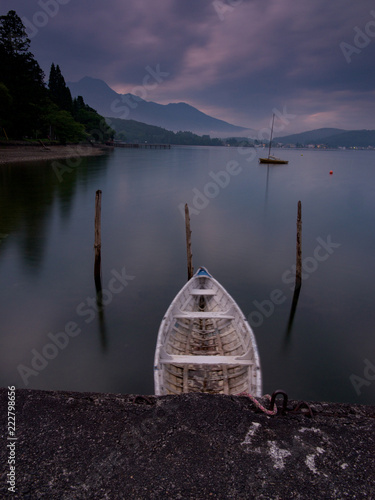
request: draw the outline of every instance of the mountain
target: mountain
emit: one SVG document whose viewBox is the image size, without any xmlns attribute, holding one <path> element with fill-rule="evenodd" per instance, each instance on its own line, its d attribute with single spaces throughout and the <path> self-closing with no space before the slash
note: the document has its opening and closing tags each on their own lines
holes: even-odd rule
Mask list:
<svg viewBox="0 0 375 500">
<path fill-rule="evenodd" d="M 327 138 L 347 131 L 341 129 L 331 128 L 321 128 L 296 134 L 275 138 L 274 139 L 274 143 L 279 142 L 285 144 L 290 143 L 294 144 L 299 143 L 305 145 L 319 143 L 323 142 Z"/>
<path fill-rule="evenodd" d="M 331 128 L 323 128 L 314 130 L 282 137 L 275 138 L 274 143 L 291 144 L 299 144 L 305 146 L 310 144 L 317 145 L 323 145 L 334 148 L 341 147 L 353 148 L 358 147 L 360 148 L 375 147 L 375 130 L 347 130 Z"/>
<path fill-rule="evenodd" d="M 214 118 L 183 102 L 164 105 L 145 100 L 133 94 L 118 94 L 103 81 L 89 77 L 84 77 L 80 81 L 67 83 L 73 97 L 82 96 L 87 104 L 98 111 L 103 117 L 129 119 L 164 128 L 173 131 L 190 131 L 196 134 L 214 137 L 221 137 L 245 135 L 254 131 L 233 125 L 222 120 Z"/>
<path fill-rule="evenodd" d="M 354 130 L 352 131 L 346 131 L 336 135 L 327 138 L 326 141 L 327 146 L 332 147 L 347 147 L 351 148 L 358 147 L 360 148 L 375 147 L 375 130 Z"/>
<path fill-rule="evenodd" d="M 222 146 L 223 142 L 217 138 L 209 138 L 207 135 L 202 137 L 191 132 L 180 132 L 174 133 L 163 128 L 152 125 L 145 124 L 134 120 L 125 120 L 117 118 L 107 118 L 107 122 L 116 132 L 116 139 L 130 143 L 149 143 L 166 144 L 189 145 Z"/>
</svg>

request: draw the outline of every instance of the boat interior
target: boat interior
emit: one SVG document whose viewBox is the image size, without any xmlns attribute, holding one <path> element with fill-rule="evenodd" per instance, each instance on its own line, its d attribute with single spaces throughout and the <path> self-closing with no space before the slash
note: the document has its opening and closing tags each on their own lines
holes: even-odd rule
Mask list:
<svg viewBox="0 0 375 500">
<path fill-rule="evenodd" d="M 191 280 L 191 285 L 180 292 L 172 305 L 172 313 L 165 323 L 165 336 L 161 356 L 163 374 L 164 394 L 178 394 L 188 392 L 196 392 L 236 394 L 249 390 L 249 381 L 256 377 L 251 338 L 239 309 L 229 295 L 213 281 L 204 276 L 198 276 Z"/>
</svg>

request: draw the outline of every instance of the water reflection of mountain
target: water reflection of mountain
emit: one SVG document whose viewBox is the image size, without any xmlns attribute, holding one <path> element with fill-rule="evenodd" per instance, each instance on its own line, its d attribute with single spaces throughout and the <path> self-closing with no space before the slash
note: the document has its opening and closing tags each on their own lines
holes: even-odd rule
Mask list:
<svg viewBox="0 0 375 500">
<path fill-rule="evenodd" d="M 80 158 L 80 165 L 65 173 L 61 183 L 52 167 L 52 161 L 32 162 L 0 166 L 0 234 L 4 236 L 0 242 L 0 260 L 4 252 L 3 251 L 12 240 L 11 235 L 17 233 L 17 245 L 29 269 L 37 270 L 42 262 L 48 235 L 48 226 L 52 218 L 53 209 L 57 204 L 60 217 L 65 223 L 69 219 L 77 190 L 86 190 L 106 169 L 108 158 L 104 157 Z M 89 171 L 88 166 L 95 160 L 95 172 Z M 67 162 L 59 161 L 60 166 Z"/>
</svg>

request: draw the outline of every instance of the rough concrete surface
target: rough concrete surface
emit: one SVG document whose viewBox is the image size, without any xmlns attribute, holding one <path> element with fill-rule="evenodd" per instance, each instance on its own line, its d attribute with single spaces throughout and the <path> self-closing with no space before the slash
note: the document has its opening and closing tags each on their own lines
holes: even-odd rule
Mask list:
<svg viewBox="0 0 375 500">
<path fill-rule="evenodd" d="M 16 390 L 16 467 L 15 471 L 16 493 L 8 492 L 9 454 L 8 442 L 7 389 L 0 389 L 1 425 L 1 469 L 0 498 L 45 499 L 272 499 L 375 499 L 375 407 L 344 404 L 310 403 L 314 414 L 313 418 L 301 412 L 267 416 L 255 407 L 248 397 L 200 394 L 164 397 Z M 288 411 L 297 405 L 292 400 L 288 405 Z"/>
</svg>

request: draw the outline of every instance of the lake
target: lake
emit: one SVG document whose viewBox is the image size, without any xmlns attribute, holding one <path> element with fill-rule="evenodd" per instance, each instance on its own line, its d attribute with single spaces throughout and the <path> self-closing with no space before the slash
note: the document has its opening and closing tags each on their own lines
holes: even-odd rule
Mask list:
<svg viewBox="0 0 375 500">
<path fill-rule="evenodd" d="M 42 162 L 22 165 L 0 166 L 0 385 L 34 389 L 153 394 L 153 358 L 158 328 L 168 305 L 187 280 L 184 204 L 190 205 L 194 268 L 204 265 L 233 297 L 253 327 L 259 349 L 265 394 L 283 388 L 292 399 L 333 401 L 374 404 L 375 388 L 375 267 L 373 263 L 375 247 L 375 151 L 279 150 L 276 154 L 290 161 L 288 165 L 259 165 L 253 148 L 197 147 L 173 147 L 169 150 L 117 149 L 105 156 L 76 160 L 72 163 Z M 95 192 L 102 189 L 102 276 L 104 308 L 98 310 L 94 279 L 94 226 Z M 302 236 L 303 282 L 294 318 L 290 322 L 296 253 L 297 201 L 302 200 Z"/>
</svg>

